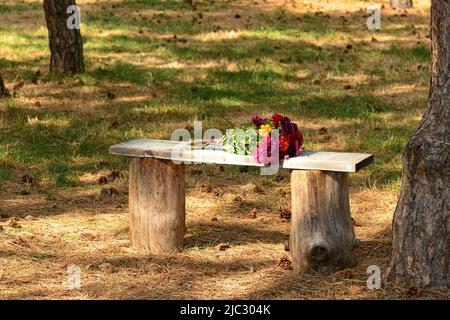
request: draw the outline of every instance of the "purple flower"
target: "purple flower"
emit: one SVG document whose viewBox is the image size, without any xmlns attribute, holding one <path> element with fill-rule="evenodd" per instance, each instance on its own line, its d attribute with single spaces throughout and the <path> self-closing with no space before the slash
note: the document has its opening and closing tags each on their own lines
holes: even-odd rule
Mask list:
<svg viewBox="0 0 450 320">
<path fill-rule="evenodd" d="M 254 116 L 252 119 L 252 123 L 258 128 L 262 125 L 265 124 L 265 120 L 258 116 Z"/>
<path fill-rule="evenodd" d="M 288 154 L 290 157 L 294 157 L 297 156 L 297 148 L 295 143 L 294 143 L 290 145 L 288 150 Z"/>
<path fill-rule="evenodd" d="M 291 125 L 292 124 L 289 118 L 287 117 L 285 117 L 282 121 L 282 125 L 283 129 L 287 136 L 288 135 L 289 135 L 291 131 L 292 130 Z"/>
</svg>

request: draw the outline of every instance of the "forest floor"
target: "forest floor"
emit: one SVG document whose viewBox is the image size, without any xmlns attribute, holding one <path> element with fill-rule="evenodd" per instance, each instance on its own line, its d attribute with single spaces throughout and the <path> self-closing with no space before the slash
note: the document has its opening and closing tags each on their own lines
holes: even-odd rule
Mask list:
<svg viewBox="0 0 450 320">
<path fill-rule="evenodd" d="M 449 292 L 407 290 L 384 285 L 378 290 L 369 290 L 366 284 L 368 266 L 377 265 L 386 273 L 391 240 L 391 223 L 401 184 L 401 152 L 426 108 L 430 67 L 429 1 L 417 0 L 411 10 L 391 10 L 387 0 L 383 0 L 381 31 L 369 31 L 366 26 L 368 2 L 340 0 L 325 2 L 267 0 L 213 1 L 198 0 L 196 12 L 182 1 L 78 0 L 81 9 L 86 73 L 74 76 L 48 73 L 49 54 L 45 21 L 41 0 L 12 1 L 0 0 L 0 71 L 14 98 L 0 101 L 0 299 L 388 299 L 450 298 Z M 135 137 L 169 138 L 176 128 L 192 129 L 194 119 L 203 121 L 203 128 L 225 129 L 246 123 L 256 114 L 264 115 L 275 112 L 288 114 L 305 133 L 305 149 L 374 153 L 376 162 L 359 173 L 350 175 L 351 209 L 359 245 L 354 251 L 357 264 L 354 268 L 328 275 L 297 275 L 280 261 L 290 257 L 283 247 L 289 236 L 290 221 L 280 216 L 290 208 L 289 172 L 281 171 L 275 176 L 261 176 L 256 169 L 202 165 L 187 166 L 186 245 L 181 254 L 153 255 L 130 248 L 127 206 L 127 160 L 107 154 L 109 145 Z M 81 268 L 81 290 L 70 290 L 66 287 L 67 267 L 72 264 Z M 229 243 L 229 249 L 219 250 L 222 243 Z"/>
</svg>

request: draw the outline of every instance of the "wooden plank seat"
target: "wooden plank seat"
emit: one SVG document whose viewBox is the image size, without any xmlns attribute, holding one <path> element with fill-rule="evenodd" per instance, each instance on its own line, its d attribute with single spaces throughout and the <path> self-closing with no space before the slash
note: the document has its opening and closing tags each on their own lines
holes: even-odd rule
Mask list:
<svg viewBox="0 0 450 320">
<path fill-rule="evenodd" d="M 304 151 L 300 156 L 281 161 L 278 168 L 291 169 L 292 222 L 289 245 L 294 269 L 298 272 L 307 272 L 312 270 L 322 272 L 331 272 L 353 265 L 352 249 L 356 241 L 350 213 L 348 183 L 348 173 L 358 171 L 373 162 L 373 155 L 360 153 Z M 152 252 L 169 252 L 182 250 L 183 246 L 185 223 L 185 203 L 184 164 L 201 163 L 263 167 L 250 156 L 232 154 L 219 150 L 214 145 L 206 146 L 217 150 L 204 149 L 201 145 L 184 142 L 150 139 L 135 139 L 110 146 L 110 154 L 129 157 L 129 200 L 131 245 L 137 247 L 144 248 Z"/>
</svg>

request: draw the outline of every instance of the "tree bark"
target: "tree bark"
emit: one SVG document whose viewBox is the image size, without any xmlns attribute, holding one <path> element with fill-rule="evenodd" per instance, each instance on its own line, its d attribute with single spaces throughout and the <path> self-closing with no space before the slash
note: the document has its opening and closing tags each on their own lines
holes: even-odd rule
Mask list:
<svg viewBox="0 0 450 320">
<path fill-rule="evenodd" d="M 348 267 L 353 266 L 353 256 L 352 251 L 356 240 L 350 214 L 348 183 L 348 174 L 341 172 L 308 171 L 294 170 L 291 175 L 292 219 L 289 248 L 291 253 L 294 270 L 301 274 L 313 271 L 328 273 Z"/>
<path fill-rule="evenodd" d="M 390 3 L 391 8 L 401 9 L 412 8 L 413 6 L 413 0 L 391 0 Z"/>
<path fill-rule="evenodd" d="M 131 242 L 132 246 L 146 249 L 154 253 L 179 251 L 183 248 L 185 221 L 185 197 L 184 164 L 175 164 L 170 160 L 163 160 L 151 158 L 130 158 L 129 185 L 129 201 Z"/>
<path fill-rule="evenodd" d="M 401 194 L 394 214 L 393 225 L 393 245 L 389 269 L 387 275 L 387 280 L 403 287 L 428 287 L 442 289 L 450 289 L 450 190 L 449 186 L 450 176 L 450 139 L 449 128 L 450 90 L 450 1 L 433 0 L 431 6 L 432 62 L 432 71 L 427 110 L 409 142 L 406 146 L 403 155 L 403 173 Z"/>
<path fill-rule="evenodd" d="M 45 13 L 49 36 L 49 45 L 51 53 L 50 66 L 50 71 L 55 72 L 62 72 L 79 73 L 84 72 L 83 51 L 83 45 L 80 30 L 75 28 L 70 30 L 67 26 L 67 21 L 71 14 L 66 12 L 69 6 L 75 5 L 75 0 L 44 0 L 44 7 Z"/>
<path fill-rule="evenodd" d="M 5 86 L 4 82 L 1 75 L 0 76 L 0 98 L 5 98 L 10 97 L 10 95 L 6 87 Z"/>
</svg>

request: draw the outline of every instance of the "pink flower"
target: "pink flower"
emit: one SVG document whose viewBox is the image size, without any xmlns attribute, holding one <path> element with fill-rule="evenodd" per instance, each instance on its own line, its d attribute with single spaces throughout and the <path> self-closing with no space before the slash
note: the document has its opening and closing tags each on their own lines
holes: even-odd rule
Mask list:
<svg viewBox="0 0 450 320">
<path fill-rule="evenodd" d="M 277 160 L 276 158 L 275 160 L 276 153 L 272 155 L 272 147 L 275 149 L 279 148 L 279 140 L 272 140 L 270 136 L 267 136 L 263 138 L 263 139 L 258 145 L 256 149 L 254 150 L 253 155 L 254 159 L 259 163 L 266 165 L 268 165 Z"/>
</svg>

